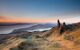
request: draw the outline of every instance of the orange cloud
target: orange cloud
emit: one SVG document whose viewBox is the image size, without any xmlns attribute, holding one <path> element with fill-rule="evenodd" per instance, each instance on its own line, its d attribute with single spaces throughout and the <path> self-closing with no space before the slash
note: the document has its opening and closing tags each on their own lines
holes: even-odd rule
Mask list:
<svg viewBox="0 0 80 50">
<path fill-rule="evenodd" d="M 8 19 L 6 17 L 0 16 L 0 20 L 4 19 Z"/>
<path fill-rule="evenodd" d="M 69 23 L 80 22 L 80 18 L 75 17 L 77 18 L 30 18 L 28 17 L 29 18 L 17 17 L 6 17 L 0 16 L 0 22 L 4 22 L 17 23 L 51 23 L 55 22 L 59 19 L 60 19 L 61 22 L 68 22 Z"/>
<path fill-rule="evenodd" d="M 42 23 L 49 22 L 53 22 L 57 19 L 52 18 L 54 19 L 50 18 L 41 18 L 43 19 L 39 18 L 28 18 L 16 17 L 15 18 L 9 17 L 0 17 L 0 22 L 15 22 L 26 23 L 24 22 L 31 23 Z"/>
</svg>

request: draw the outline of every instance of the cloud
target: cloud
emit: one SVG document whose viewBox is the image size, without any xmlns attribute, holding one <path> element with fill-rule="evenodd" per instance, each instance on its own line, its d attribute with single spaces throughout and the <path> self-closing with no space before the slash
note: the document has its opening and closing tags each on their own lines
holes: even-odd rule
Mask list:
<svg viewBox="0 0 80 50">
<path fill-rule="evenodd" d="M 77 17 L 70 18 L 64 19 L 62 19 L 62 22 L 73 23 L 75 23 L 80 22 L 80 17 L 79 16 Z"/>
<path fill-rule="evenodd" d="M 4 20 L 9 19 L 9 17 L 0 16 L 0 20 Z"/>
<path fill-rule="evenodd" d="M 65 22 L 69 23 L 80 22 L 80 17 L 79 16 L 66 18 L 57 17 L 53 18 L 55 17 L 47 18 L 31 18 L 19 17 L 8 17 L 0 16 L 0 22 L 8 22 L 15 23 L 13 22 L 17 23 L 15 22 L 20 23 L 55 23 L 59 18 L 61 22 Z M 66 17 L 67 17 L 67 16 L 66 15 Z"/>
</svg>

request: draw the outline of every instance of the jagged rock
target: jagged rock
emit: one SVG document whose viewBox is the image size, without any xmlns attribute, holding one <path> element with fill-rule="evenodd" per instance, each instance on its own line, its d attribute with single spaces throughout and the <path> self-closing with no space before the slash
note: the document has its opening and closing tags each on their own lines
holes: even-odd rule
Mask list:
<svg viewBox="0 0 80 50">
<path fill-rule="evenodd" d="M 67 23 L 63 22 L 63 26 L 66 26 L 66 24 Z"/>
<path fill-rule="evenodd" d="M 59 20 L 59 18 L 57 22 L 58 24 L 58 29 L 61 25 L 61 24 Z"/>
</svg>

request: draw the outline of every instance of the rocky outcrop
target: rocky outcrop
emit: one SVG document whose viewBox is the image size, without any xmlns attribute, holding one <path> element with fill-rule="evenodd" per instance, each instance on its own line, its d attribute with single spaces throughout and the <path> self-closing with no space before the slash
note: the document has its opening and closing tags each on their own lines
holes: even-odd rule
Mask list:
<svg viewBox="0 0 80 50">
<path fill-rule="evenodd" d="M 61 24 L 58 18 L 57 25 L 58 23 L 58 28 L 60 28 Z"/>
<path fill-rule="evenodd" d="M 57 26 L 56 26 L 52 28 L 48 31 L 44 33 L 43 32 L 43 37 L 47 37 L 53 34 L 60 34 L 58 35 L 62 34 L 64 26 L 62 25 L 67 25 L 65 23 L 63 24 L 60 23 L 59 18 L 57 21 Z"/>
<path fill-rule="evenodd" d="M 43 33 L 42 37 L 45 37 L 51 39 L 55 37 L 57 37 L 55 39 L 60 36 L 63 36 L 65 34 L 71 34 L 69 33 L 76 31 L 74 30 L 80 29 L 80 23 L 68 24 L 64 23 L 66 22 L 61 23 L 59 19 L 57 21 L 57 26 L 56 26 L 52 28 L 48 31 L 44 33 Z"/>
</svg>

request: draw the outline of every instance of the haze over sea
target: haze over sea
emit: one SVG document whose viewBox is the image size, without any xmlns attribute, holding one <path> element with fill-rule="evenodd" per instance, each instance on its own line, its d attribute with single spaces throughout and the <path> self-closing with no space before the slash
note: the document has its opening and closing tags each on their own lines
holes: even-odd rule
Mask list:
<svg viewBox="0 0 80 50">
<path fill-rule="evenodd" d="M 51 28 L 51 26 L 53 26 L 53 24 L 52 24 L 48 26 L 48 24 L 45 25 L 46 27 L 45 28 L 42 28 L 44 24 L 43 25 L 40 24 L 40 25 L 39 24 L 29 24 L 29 25 L 26 24 L 26 25 L 0 26 L 0 34 L 7 34 L 13 32 L 14 30 L 21 29 L 23 30 L 22 28 L 28 28 L 27 30 L 26 29 L 24 31 L 34 32 L 34 31 L 44 31 L 44 30 L 49 30 Z M 41 28 L 38 28 L 36 26 L 37 25 L 38 27 L 41 27 Z M 29 29 L 31 27 L 32 29 Z M 32 27 L 33 26 L 33 27 Z M 35 28 L 34 28 L 35 27 Z"/>
<path fill-rule="evenodd" d="M 35 24 L 31 25 L 20 25 L 8 26 L 0 26 L 0 34 L 7 34 L 11 32 L 16 29 L 23 28 L 27 28 L 33 26 Z"/>
</svg>

